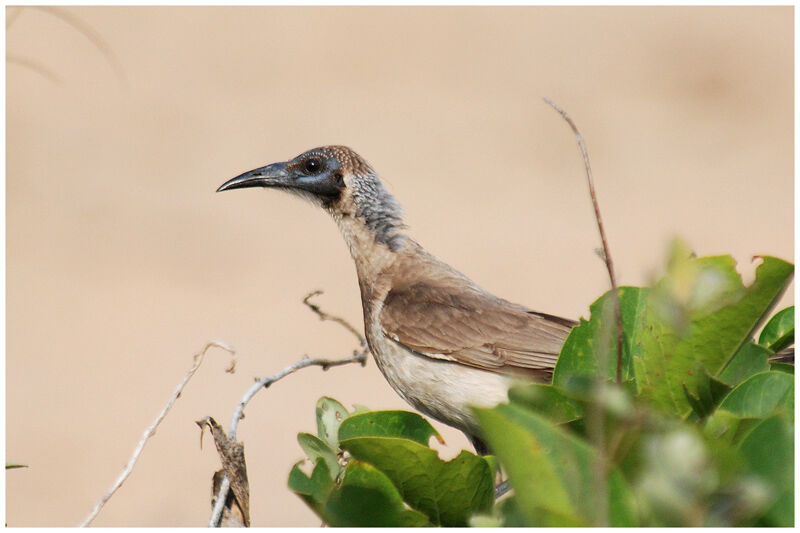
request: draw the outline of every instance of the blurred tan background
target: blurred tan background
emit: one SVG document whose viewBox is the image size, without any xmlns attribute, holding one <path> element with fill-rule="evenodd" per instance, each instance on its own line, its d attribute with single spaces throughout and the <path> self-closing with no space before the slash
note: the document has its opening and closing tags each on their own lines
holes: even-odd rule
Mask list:
<svg viewBox="0 0 800 533">
<path fill-rule="evenodd" d="M 120 472 L 140 437 L 208 339 L 222 339 L 239 349 L 238 373 L 227 375 L 228 355 L 213 351 L 144 452 L 131 477 L 100 514 L 95 526 L 203 526 L 209 515 L 210 478 L 219 463 L 209 438 L 201 451 L 196 420 L 209 414 L 227 426 L 234 407 L 254 378 L 273 372 L 305 355 L 348 356 L 354 341 L 338 325 L 321 322 L 300 303 L 304 294 L 317 287 L 326 291 L 318 302 L 362 327 L 355 270 L 335 226 L 324 213 L 277 191 L 247 190 L 214 195 L 215 188 L 238 173 L 326 144 L 349 144 L 370 161 L 404 205 L 411 234 L 423 245 L 499 296 L 554 314 L 578 318 L 609 285 L 603 265 L 593 251 L 599 244 L 579 153 L 567 125 L 540 98 L 548 95 L 574 116 L 588 143 L 601 205 L 621 284 L 645 284 L 660 271 L 670 237 L 683 236 L 700 255 L 732 253 L 749 281 L 754 253 L 793 259 L 793 8 L 64 8 L 59 11 L 9 7 L 7 36 L 7 259 L 6 460 L 31 466 L 6 473 L 6 522 L 13 526 L 65 526 L 79 523 Z M 314 430 L 314 404 L 321 394 L 377 408 L 405 408 L 371 361 L 366 368 L 308 369 L 255 396 L 240 427 L 249 467 L 254 526 L 316 526 L 320 522 L 285 486 L 290 466 L 302 457 L 295 433 Z M 440 427 L 448 443 L 441 455 L 453 457 L 466 442 L 458 432 Z M 107 43 L 113 60 L 67 20 L 84 25 Z"/>
</svg>

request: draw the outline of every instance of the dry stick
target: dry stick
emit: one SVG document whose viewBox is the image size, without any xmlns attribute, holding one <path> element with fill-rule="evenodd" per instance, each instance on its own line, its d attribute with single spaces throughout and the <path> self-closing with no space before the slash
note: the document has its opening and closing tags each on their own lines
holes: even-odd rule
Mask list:
<svg viewBox="0 0 800 533">
<path fill-rule="evenodd" d="M 8 30 L 16 21 L 22 13 L 23 7 L 19 6 L 14 8 L 9 8 L 7 12 L 6 23 L 6 30 Z"/>
<path fill-rule="evenodd" d="M 128 84 L 125 72 L 111 47 L 102 35 L 81 18 L 70 11 L 57 6 L 33 6 L 32 4 L 31 8 L 40 10 L 60 19 L 71 26 L 82 34 L 98 49 L 112 69 L 119 82 L 127 89 Z"/>
<path fill-rule="evenodd" d="M 323 312 L 317 305 L 310 303 L 309 299 L 323 292 L 319 290 L 310 293 L 303 299 L 303 303 L 319 316 L 321 320 L 329 320 L 338 323 L 356 336 L 361 346 L 361 351 L 356 351 L 349 357 L 337 360 L 305 357 L 298 361 L 269 376 L 257 380 L 245 394 L 240 401 L 232 416 L 229 434 L 230 440 L 235 441 L 239 422 L 243 417 L 243 410 L 257 392 L 268 387 L 277 381 L 303 368 L 311 366 L 320 366 L 324 371 L 329 368 L 358 362 L 365 367 L 368 349 L 365 338 L 348 322 L 340 317 Z M 216 498 L 215 504 L 208 525 L 210 527 L 219 527 L 225 503 L 230 486 L 230 480 L 226 474 L 221 483 Z"/>
<path fill-rule="evenodd" d="M 126 480 L 131 473 L 143 450 L 146 443 L 156 430 L 182 392 L 188 382 L 198 370 L 204 359 L 207 350 L 212 347 L 218 347 L 230 353 L 232 357 L 231 365 L 225 372 L 233 373 L 235 369 L 236 359 L 235 349 L 224 343 L 219 341 L 209 341 L 201 351 L 193 356 L 193 364 L 153 422 L 144 432 L 127 464 L 115 482 L 97 503 L 90 513 L 78 527 L 86 527 L 93 521 L 101 509 Z"/>
<path fill-rule="evenodd" d="M 13 54 L 7 54 L 6 58 L 7 64 L 14 64 L 31 70 L 35 72 L 51 82 L 58 84 L 63 80 L 53 71 L 40 62 L 22 56 L 18 56 Z"/>
<path fill-rule="evenodd" d="M 303 302 L 306 305 L 315 313 L 319 316 L 322 321 L 327 320 L 337 322 L 354 335 L 358 340 L 362 348 L 366 348 L 367 345 L 366 340 L 350 323 L 340 317 L 333 315 L 331 315 L 321 310 L 319 306 L 308 301 L 313 297 L 324 294 L 322 290 L 315 290 L 304 297 Z"/>
<path fill-rule="evenodd" d="M 366 362 L 366 349 L 360 352 L 356 352 L 350 357 L 338 360 L 333 360 L 317 358 L 304 358 L 272 375 L 264 378 L 258 379 L 245 394 L 240 401 L 232 417 L 229 433 L 229 439 L 235 441 L 239 421 L 243 418 L 243 410 L 256 393 L 283 378 L 303 368 L 310 366 L 321 366 L 323 370 L 333 367 L 357 362 L 364 366 Z M 227 474 L 220 485 L 215 504 L 209 522 L 209 527 L 217 527 L 220 521 L 230 485 L 230 481 Z"/>
<path fill-rule="evenodd" d="M 581 134 L 569 115 L 549 98 L 544 97 L 544 101 L 558 112 L 571 128 L 577 140 L 583 158 L 590 194 L 601 239 L 603 248 L 602 258 L 606 264 L 612 288 L 612 296 L 614 304 L 614 311 L 617 328 L 617 354 L 616 379 L 617 385 L 622 383 L 622 356 L 623 334 L 620 303 L 614 270 L 605 232 L 601 217 L 594 187 L 588 152 Z M 604 373 L 606 369 L 601 369 Z"/>
<path fill-rule="evenodd" d="M 577 140 L 583 159 L 588 185 L 603 248 L 602 256 L 607 268 L 612 288 L 612 299 L 617 330 L 616 384 L 621 384 L 622 378 L 622 348 L 623 336 L 620 305 L 615 275 L 611 258 L 596 196 L 588 153 L 583 138 L 575 124 L 566 112 L 551 100 L 545 97 L 544 101 L 558 112 L 571 128 Z M 597 459 L 595 464 L 596 474 L 595 478 L 596 486 L 595 494 L 596 498 L 596 526 L 608 526 L 608 510 L 606 489 L 608 473 L 604 432 L 605 432 L 602 408 L 593 401 L 590 405 L 590 411 L 587 417 L 587 429 L 598 450 Z M 607 370 L 607 358 L 604 350 L 602 354 L 598 353 L 598 382 L 595 388 L 598 393 L 605 382 L 605 374 Z M 600 345 L 607 346 L 605 341 Z"/>
</svg>

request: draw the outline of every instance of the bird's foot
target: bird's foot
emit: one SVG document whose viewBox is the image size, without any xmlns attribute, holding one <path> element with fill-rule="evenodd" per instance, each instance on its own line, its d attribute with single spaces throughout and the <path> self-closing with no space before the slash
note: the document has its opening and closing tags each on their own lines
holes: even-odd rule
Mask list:
<svg viewBox="0 0 800 533">
<path fill-rule="evenodd" d="M 495 487 L 494 495 L 495 499 L 497 499 L 506 494 L 511 488 L 511 486 L 508 480 L 504 480 Z"/>
</svg>

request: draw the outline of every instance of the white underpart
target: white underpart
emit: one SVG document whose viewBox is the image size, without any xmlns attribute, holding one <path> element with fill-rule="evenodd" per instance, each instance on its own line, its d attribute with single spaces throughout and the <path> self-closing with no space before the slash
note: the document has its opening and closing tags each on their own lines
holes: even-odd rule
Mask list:
<svg viewBox="0 0 800 533">
<path fill-rule="evenodd" d="M 385 335 L 378 324 L 372 327 L 378 331 L 368 331 L 367 336 L 371 339 L 370 346 L 381 371 L 394 390 L 415 408 L 445 423 L 459 427 L 469 427 L 474 433 L 477 429 L 477 423 L 469 406 L 491 407 L 507 400 L 507 392 L 513 380 L 507 376 L 485 371 L 449 361 L 446 355 L 438 354 L 442 359 L 413 352 Z"/>
</svg>

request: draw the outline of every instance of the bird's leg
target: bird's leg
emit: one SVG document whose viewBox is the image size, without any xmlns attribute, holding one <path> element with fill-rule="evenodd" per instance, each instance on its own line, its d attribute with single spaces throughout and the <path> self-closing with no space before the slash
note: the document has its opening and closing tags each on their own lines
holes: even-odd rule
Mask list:
<svg viewBox="0 0 800 533">
<path fill-rule="evenodd" d="M 508 480 L 504 480 L 495 487 L 494 495 L 495 499 L 498 499 L 507 493 L 511 488 L 511 486 Z"/>
</svg>

